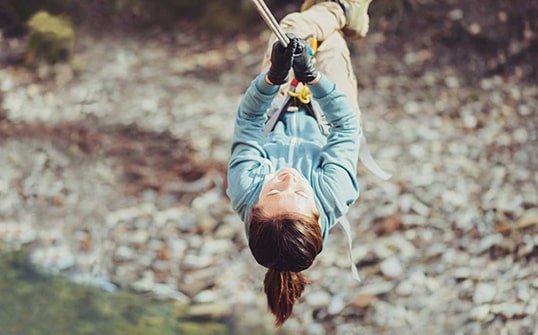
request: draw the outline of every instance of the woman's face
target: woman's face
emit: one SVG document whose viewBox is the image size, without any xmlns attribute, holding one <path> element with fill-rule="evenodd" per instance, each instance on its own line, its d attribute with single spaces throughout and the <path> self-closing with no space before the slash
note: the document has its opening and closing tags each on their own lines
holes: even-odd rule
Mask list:
<svg viewBox="0 0 538 335">
<path fill-rule="evenodd" d="M 310 215 L 319 212 L 316 206 L 314 193 L 312 188 L 306 179 L 296 169 L 290 168 L 285 168 L 278 171 L 275 175 L 268 177 L 262 188 L 258 204 L 266 213 L 271 214 L 290 212 L 300 213 L 304 215 Z"/>
</svg>

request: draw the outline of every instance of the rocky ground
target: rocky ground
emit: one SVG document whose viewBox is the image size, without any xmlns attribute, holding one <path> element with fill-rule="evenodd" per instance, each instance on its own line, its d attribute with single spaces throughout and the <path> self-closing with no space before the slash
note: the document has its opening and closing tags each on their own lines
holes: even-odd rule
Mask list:
<svg viewBox="0 0 538 335">
<path fill-rule="evenodd" d="M 101 37 L 83 33 L 79 38 L 75 66 L 42 67 L 34 71 L 18 65 L 24 40 L 0 38 L 0 241 L 13 250 L 27 245 L 31 262 L 51 272 L 64 274 L 76 281 L 97 285 L 107 290 L 126 289 L 191 303 L 197 315 L 236 319 L 238 332 L 248 332 L 261 324 L 273 333 L 262 290 L 264 271 L 250 256 L 239 218 L 233 213 L 225 195 L 225 171 L 235 110 L 244 89 L 256 73 L 267 36 L 239 36 L 229 39 L 181 33 L 140 37 L 129 35 Z M 538 86 L 509 77 L 494 76 L 472 81 L 455 66 L 426 67 L 432 56 L 426 49 L 394 54 L 383 49 L 386 36 L 373 32 L 366 41 L 353 43 L 354 61 L 359 80 L 365 132 L 372 151 L 381 166 L 394 174 L 390 181 L 382 181 L 360 169 L 361 197 L 349 213 L 354 235 L 353 257 L 359 266 L 362 283 L 352 281 L 344 233 L 336 226 L 315 265 L 306 272 L 311 282 L 283 330 L 295 334 L 538 334 L 538 153 Z"/>
</svg>

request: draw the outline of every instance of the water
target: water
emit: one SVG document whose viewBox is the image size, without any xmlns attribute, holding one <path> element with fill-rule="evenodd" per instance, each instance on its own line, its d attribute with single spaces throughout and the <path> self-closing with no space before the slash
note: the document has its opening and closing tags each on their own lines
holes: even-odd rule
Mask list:
<svg viewBox="0 0 538 335">
<path fill-rule="evenodd" d="M 156 301 L 143 296 L 128 292 L 107 292 L 95 288 L 73 284 L 60 277 L 48 276 L 36 270 L 26 262 L 23 252 L 2 253 L 0 246 L 0 335 L 57 335 L 61 334 L 72 335 L 154 335 L 182 334 L 189 335 L 233 334 L 227 320 L 191 320 L 187 315 L 188 306 L 170 302 Z"/>
</svg>

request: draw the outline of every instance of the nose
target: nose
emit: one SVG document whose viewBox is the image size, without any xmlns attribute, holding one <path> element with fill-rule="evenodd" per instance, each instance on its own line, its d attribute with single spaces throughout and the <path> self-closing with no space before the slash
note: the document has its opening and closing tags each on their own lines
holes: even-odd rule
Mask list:
<svg viewBox="0 0 538 335">
<path fill-rule="evenodd" d="M 285 173 L 280 176 L 280 180 L 283 186 L 287 189 L 292 189 L 296 186 L 298 181 L 296 176 L 290 173 Z"/>
</svg>

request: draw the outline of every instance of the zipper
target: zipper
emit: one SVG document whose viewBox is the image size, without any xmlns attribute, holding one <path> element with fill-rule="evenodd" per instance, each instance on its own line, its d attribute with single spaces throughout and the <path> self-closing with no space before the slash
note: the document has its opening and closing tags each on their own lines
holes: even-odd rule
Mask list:
<svg viewBox="0 0 538 335">
<path fill-rule="evenodd" d="M 288 157 L 288 162 L 289 166 L 292 166 L 293 162 L 294 152 L 295 146 L 297 142 L 298 138 L 297 137 L 297 112 L 292 113 L 291 126 L 291 132 L 292 138 L 291 136 L 290 147 Z"/>
</svg>

